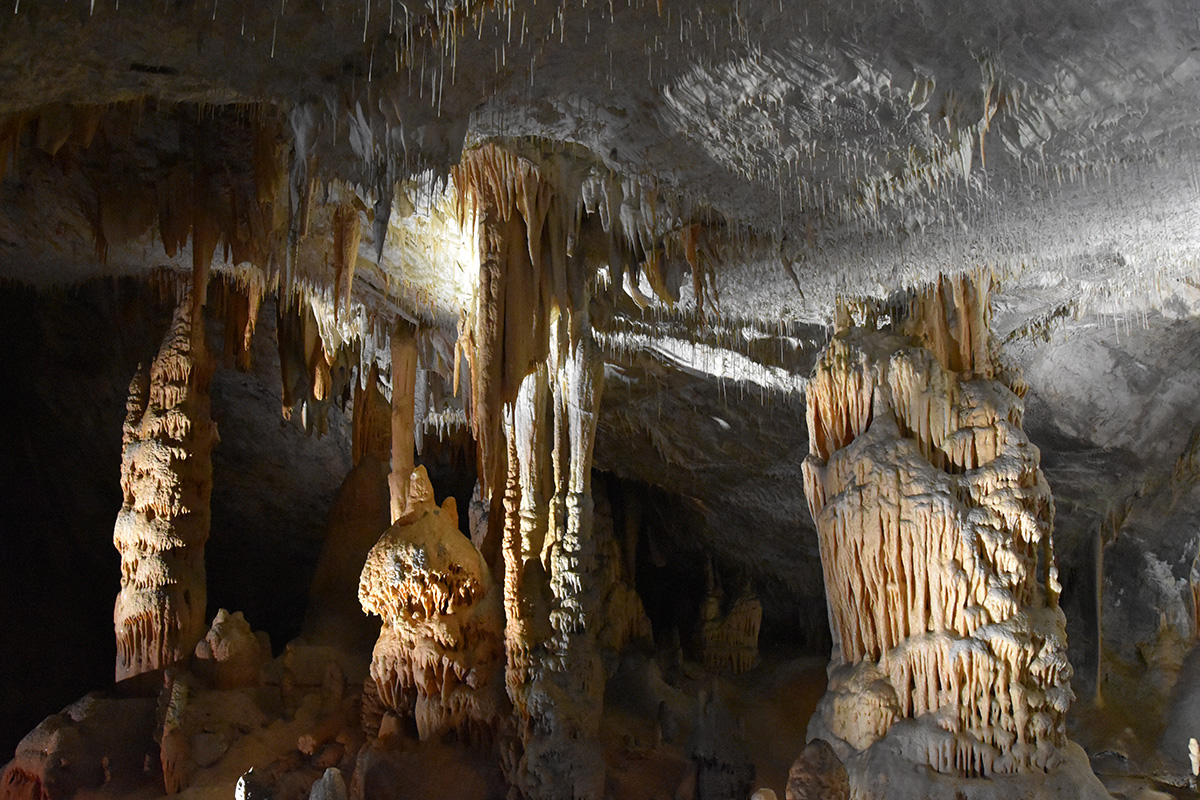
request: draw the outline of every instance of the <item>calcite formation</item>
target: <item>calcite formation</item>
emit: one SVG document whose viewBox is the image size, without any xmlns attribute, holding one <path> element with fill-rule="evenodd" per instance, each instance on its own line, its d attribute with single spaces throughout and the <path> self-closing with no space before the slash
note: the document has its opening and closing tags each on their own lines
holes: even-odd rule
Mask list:
<svg viewBox="0 0 1200 800">
<path fill-rule="evenodd" d="M 394 523 L 407 513 L 410 497 L 410 478 L 414 465 L 415 427 L 415 386 L 417 362 L 417 347 L 412 326 L 399 319 L 391 337 L 392 383 L 391 428 L 391 448 L 392 470 L 388 479 L 391 501 L 391 519 Z"/>
<path fill-rule="evenodd" d="M 369 652 L 378 638 L 379 622 L 364 615 L 358 600 L 359 579 L 368 553 L 391 524 L 386 456 L 389 435 L 387 424 L 389 414 L 386 403 L 380 399 L 377 409 L 384 420 L 382 435 L 375 441 L 383 446 L 365 454 L 345 478 L 338 491 L 328 517 L 325 542 L 318 560 L 310 589 L 303 633 L 311 642 L 326 645 L 337 645 L 351 652 Z M 360 406 L 356 406 L 356 426 Z"/>
<path fill-rule="evenodd" d="M 140 370 L 131 385 L 124 431 L 121 479 L 124 502 L 116 521 L 113 540 L 121 556 L 121 588 L 113 611 L 117 643 L 116 676 L 118 680 L 166 667 L 188 657 L 208 628 L 205 622 L 206 587 L 203 549 L 209 534 L 212 474 L 211 451 L 218 435 L 210 417 L 208 391 L 212 365 L 203 340 L 203 322 L 193 323 L 197 310 L 192 296 L 185 296 L 177 307 L 172 324 L 148 373 Z"/>
<path fill-rule="evenodd" d="M 808 392 L 809 455 L 804 464 L 805 491 L 818 530 L 834 644 L 828 689 L 809 731 L 840 746 L 843 759 L 885 741 L 899 746 L 905 757 L 950 776 L 971 777 L 1054 770 L 1066 740 L 1065 717 L 1072 695 L 1051 535 L 1054 505 L 1035 449 L 1022 432 L 1021 384 L 1003 370 L 989 335 L 986 281 L 945 280 L 889 309 L 890 325 L 847 328 L 836 334 L 819 362 Z"/>
<path fill-rule="evenodd" d="M 504 543 L 507 682 L 524 751 L 514 781 L 527 796 L 538 798 L 600 798 L 604 790 L 604 768 L 597 742 L 605 678 L 598 640 L 607 618 L 603 607 L 606 571 L 594 527 L 591 487 L 591 462 L 602 383 L 602 367 L 591 339 L 585 335 L 573 346 L 559 331 L 552 342 L 550 363 L 530 374 L 523 382 L 507 428 L 509 475 L 505 490 L 505 522 Z"/>
<path fill-rule="evenodd" d="M 197 675 L 206 679 L 214 688 L 223 690 L 244 688 L 257 685 L 261 668 L 271 660 L 271 649 L 269 637 L 263 632 L 254 632 L 241 611 L 230 613 L 225 609 L 219 609 L 203 639 L 197 643 L 193 668 Z"/>
<path fill-rule="evenodd" d="M 758 640 L 762 619 L 762 605 L 747 585 L 727 607 L 724 593 L 719 587 L 712 585 L 710 568 L 710 589 L 701 605 L 698 638 L 701 658 L 708 667 L 732 673 L 746 672 L 758 664 Z"/>
<path fill-rule="evenodd" d="M 423 466 L 411 473 L 409 509 L 370 550 L 360 580 L 359 599 L 365 612 L 376 614 L 384 621 L 369 670 L 384 708 L 414 719 L 422 740 L 453 731 L 470 740 L 488 740 L 496 733 L 506 709 L 502 673 L 503 659 L 501 599 L 481 554 L 457 528 L 457 511 L 451 497 L 438 507 Z"/>
</svg>

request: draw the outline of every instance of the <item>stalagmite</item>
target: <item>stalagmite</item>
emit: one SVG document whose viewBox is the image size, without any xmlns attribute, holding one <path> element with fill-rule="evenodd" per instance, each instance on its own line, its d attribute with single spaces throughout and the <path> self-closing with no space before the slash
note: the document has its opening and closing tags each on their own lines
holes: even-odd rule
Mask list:
<svg viewBox="0 0 1200 800">
<path fill-rule="evenodd" d="M 212 366 L 204 346 L 202 322 L 193 323 L 195 311 L 192 296 L 185 296 L 178 306 L 172 325 L 148 374 L 140 371 L 131 385 L 125 424 L 121 482 L 125 500 L 114 527 L 114 543 L 121 555 L 121 588 L 114 610 L 117 645 L 116 676 L 118 680 L 169 666 L 189 656 L 207 629 L 205 622 L 206 591 L 203 550 L 208 537 L 212 472 L 210 456 L 217 430 L 209 415 L 208 389 Z"/>
<path fill-rule="evenodd" d="M 359 598 L 364 611 L 380 616 L 384 623 L 371 662 L 371 676 L 383 706 L 403 716 L 412 717 L 422 740 L 453 731 L 472 740 L 489 739 L 500 729 L 507 707 L 502 675 L 503 661 L 501 596 L 481 555 L 457 528 L 457 511 L 450 497 L 438 508 L 423 466 L 412 472 L 408 510 L 370 550 L 360 581 Z"/>
<path fill-rule="evenodd" d="M 736 673 L 748 671 L 758 664 L 758 640 L 762 617 L 762 605 L 747 586 L 726 609 L 724 592 L 714 583 L 711 563 L 707 571 L 710 590 L 701 605 L 698 638 L 701 656 L 705 664 L 711 668 Z"/>
<path fill-rule="evenodd" d="M 257 685 L 261 668 L 271 659 L 271 647 L 267 633 L 253 631 L 241 612 L 230 613 L 225 609 L 219 609 L 203 639 L 196 645 L 193 672 L 218 689 L 234 689 Z"/>
<path fill-rule="evenodd" d="M 403 321 L 398 321 L 391 340 L 392 378 L 391 445 L 392 469 L 389 478 L 391 498 L 391 515 L 393 524 L 406 513 L 410 492 L 409 479 L 413 469 L 415 440 L 414 429 L 415 382 L 417 359 L 417 349 L 415 336 L 411 326 Z"/>
<path fill-rule="evenodd" d="M 948 776 L 969 777 L 1052 771 L 1060 765 L 1066 744 L 1065 715 L 1072 696 L 1058 583 L 1051 542 L 1053 500 L 1038 465 L 1039 454 L 1022 433 L 1021 383 L 1007 373 L 996 357 L 988 326 L 986 281 L 944 280 L 892 313 L 891 330 L 850 328 L 837 333 L 820 360 L 808 391 L 809 458 L 804 462 L 805 492 L 818 530 L 834 644 L 828 691 L 810 725 L 809 736 L 828 739 L 847 763 L 857 798 L 886 794 L 865 754 L 897 747 L 904 757 Z"/>
</svg>

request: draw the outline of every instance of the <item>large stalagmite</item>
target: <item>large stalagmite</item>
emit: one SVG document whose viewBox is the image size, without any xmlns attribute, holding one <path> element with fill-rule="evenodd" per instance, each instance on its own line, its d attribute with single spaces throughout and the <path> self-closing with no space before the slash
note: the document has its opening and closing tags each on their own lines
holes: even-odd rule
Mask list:
<svg viewBox="0 0 1200 800">
<path fill-rule="evenodd" d="M 192 325 L 197 312 L 189 295 L 180 301 L 170 328 L 148 374 L 141 369 L 131 384 L 125 423 L 121 479 L 124 502 L 115 524 L 114 543 L 121 555 L 121 589 L 113 609 L 117 643 L 116 679 L 120 680 L 171 665 L 189 656 L 207 629 L 204 546 L 209 534 L 212 475 L 211 451 L 217 435 L 209 411 L 208 388 L 212 370 L 211 359 L 203 343 L 203 324 Z"/>
<path fill-rule="evenodd" d="M 414 720 L 422 741 L 452 731 L 471 739 L 489 739 L 499 730 L 506 707 L 502 677 L 503 650 L 501 601 L 482 555 L 457 528 L 457 513 L 452 497 L 438 507 L 423 466 L 411 473 L 408 511 L 380 539 L 367 556 L 358 595 L 364 611 L 380 616 L 383 624 L 369 671 L 385 708 Z"/>
<path fill-rule="evenodd" d="M 881 330 L 871 309 L 865 326 L 841 329 L 822 356 L 808 390 L 810 454 L 804 464 L 805 492 L 818 529 L 834 645 L 828 691 L 810 725 L 809 736 L 831 741 L 847 765 L 856 797 L 954 795 L 963 779 L 991 777 L 1002 797 L 1002 775 L 1018 796 L 1034 796 L 1049 773 L 1072 770 L 1088 789 L 1086 760 L 1066 738 L 1065 717 L 1072 695 L 1051 535 L 1054 502 L 1039 466 L 1039 454 L 1022 432 L 1022 384 L 999 364 L 988 328 L 987 283 L 948 279 L 887 309 L 892 323 Z M 933 773 L 895 767 L 896 761 L 932 767 Z M 924 780 L 919 789 L 904 783 L 908 778 Z"/>
</svg>

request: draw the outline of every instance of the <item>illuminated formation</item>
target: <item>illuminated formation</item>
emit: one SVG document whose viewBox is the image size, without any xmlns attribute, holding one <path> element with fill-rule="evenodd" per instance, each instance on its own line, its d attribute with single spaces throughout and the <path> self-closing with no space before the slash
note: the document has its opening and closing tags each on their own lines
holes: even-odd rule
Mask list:
<svg viewBox="0 0 1200 800">
<path fill-rule="evenodd" d="M 180 301 L 170 328 L 148 374 L 140 370 L 131 385 L 125 424 L 121 479 L 125 499 L 114 528 L 114 542 L 121 555 L 121 588 L 114 611 L 117 645 L 116 676 L 118 680 L 169 666 L 189 656 L 207 629 L 204 548 L 209 532 L 212 479 L 211 450 L 218 434 L 209 414 L 208 387 L 212 366 L 203 342 L 203 325 L 193 326 L 194 307 L 191 294 Z"/>
<path fill-rule="evenodd" d="M 371 675 L 385 708 L 414 719 L 421 739 L 428 739 L 452 730 L 469 739 L 490 740 L 506 707 L 501 672 L 503 661 L 500 599 L 481 555 L 458 529 L 457 511 L 452 497 L 438 507 L 423 466 L 411 473 L 409 509 L 369 552 L 358 589 L 364 611 L 380 616 L 384 623 L 371 661 Z"/>
<path fill-rule="evenodd" d="M 809 456 L 804 465 L 805 489 L 818 529 L 834 643 L 829 686 L 809 733 L 842 744 L 842 757 L 894 740 L 906 757 L 951 776 L 971 777 L 1052 770 L 1066 741 L 1065 714 L 1073 697 L 1051 536 L 1054 502 L 1039 467 L 1039 454 L 1022 432 L 1022 387 L 996 360 L 988 328 L 987 281 L 943 280 L 897 309 L 890 329 L 877 331 L 869 313 L 866 326 L 841 329 L 822 356 L 808 390 Z"/>
</svg>

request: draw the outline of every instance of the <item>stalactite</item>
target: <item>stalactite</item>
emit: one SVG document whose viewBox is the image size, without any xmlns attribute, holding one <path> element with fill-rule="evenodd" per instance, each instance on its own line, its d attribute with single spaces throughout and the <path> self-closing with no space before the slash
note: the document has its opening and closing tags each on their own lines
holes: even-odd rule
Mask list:
<svg viewBox="0 0 1200 800">
<path fill-rule="evenodd" d="M 321 336 L 321 330 L 312 306 L 303 298 L 294 298 L 291 306 L 285 299 L 281 290 L 277 308 L 277 342 L 281 369 L 282 391 L 282 413 L 285 419 L 291 419 L 299 412 L 301 425 L 307 433 L 324 434 L 328 428 L 327 412 L 331 403 L 342 395 L 350 378 L 350 367 L 358 363 L 357 355 L 345 346 L 332 353 L 327 351 Z"/>
<path fill-rule="evenodd" d="M 391 493 L 391 514 L 393 523 L 405 514 L 407 501 L 410 495 L 408 483 L 413 469 L 415 440 L 414 433 L 415 374 L 417 363 L 417 350 L 415 332 L 407 322 L 398 320 L 391 339 L 392 384 L 391 443 L 392 470 L 389 477 L 389 485 Z"/>
<path fill-rule="evenodd" d="M 225 321 L 223 362 L 243 372 L 250 370 L 253 337 L 266 288 L 265 276 L 259 270 L 252 268 L 244 272 L 234 273 L 221 273 L 217 276 L 218 284 L 214 314 Z"/>
<path fill-rule="evenodd" d="M 913 748 L 937 772 L 974 776 L 1050 769 L 1066 740 L 1065 715 L 1072 696 L 1051 540 L 1053 501 L 1038 465 L 1038 455 L 1021 430 L 1020 384 L 999 365 L 987 325 L 987 285 L 962 277 L 916 294 L 890 332 L 849 328 L 838 333 L 821 358 L 807 394 L 810 454 L 804 465 L 805 491 L 818 530 L 834 643 L 829 690 L 815 724 L 860 752 L 886 736 L 898 720 L 911 717 L 930 727 Z"/>
<path fill-rule="evenodd" d="M 125 500 L 115 525 L 114 543 L 121 555 L 121 588 L 114 610 L 117 645 L 116 675 L 118 680 L 169 666 L 187 657 L 204 634 L 206 591 L 203 550 L 209 531 L 209 502 L 212 470 L 210 455 L 217 429 L 209 416 L 208 388 L 212 367 L 203 343 L 203 317 L 193 324 L 194 304 L 190 293 L 179 303 L 172 325 L 148 374 L 140 370 L 131 385 L 125 424 L 121 482 Z"/>
<path fill-rule="evenodd" d="M 357 206 L 353 201 L 344 202 L 335 210 L 333 220 L 333 249 L 335 272 L 334 295 L 334 314 L 344 313 L 348 315 L 354 275 L 357 261 L 362 229 L 361 215 Z"/>
<path fill-rule="evenodd" d="M 503 729 L 507 705 L 503 684 L 502 601 L 481 554 L 459 530 L 453 497 L 438 507 L 423 466 L 412 472 L 407 510 L 370 551 L 360 579 L 359 599 L 365 612 L 379 615 L 384 623 L 372 658 L 371 675 L 383 706 L 403 716 L 413 717 L 422 740 L 453 731 L 471 740 L 489 740 Z"/>
<path fill-rule="evenodd" d="M 453 175 L 460 199 L 459 219 L 468 220 L 468 212 L 476 220 L 479 232 L 480 275 L 472 321 L 465 349 L 471 365 L 471 422 L 479 448 L 481 464 L 480 477 L 487 492 L 501 482 L 501 421 L 504 405 L 513 401 L 525 375 L 547 355 L 549 316 L 556 288 L 566 308 L 565 232 L 561 232 L 563 212 L 550 180 L 531 162 L 492 144 L 465 153 Z"/>
<path fill-rule="evenodd" d="M 356 383 L 354 387 L 352 433 L 352 463 L 356 466 L 368 455 L 385 465 L 391 461 L 391 407 L 380 390 L 377 366 L 372 362 L 365 383 Z"/>
</svg>

